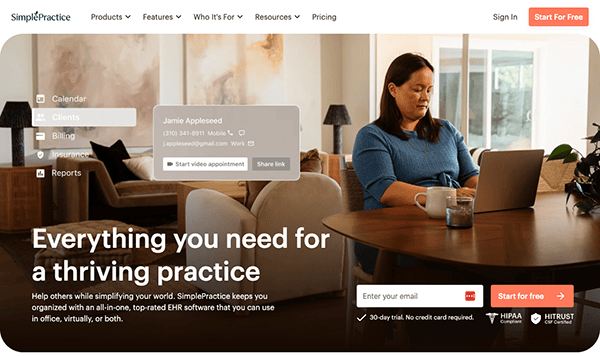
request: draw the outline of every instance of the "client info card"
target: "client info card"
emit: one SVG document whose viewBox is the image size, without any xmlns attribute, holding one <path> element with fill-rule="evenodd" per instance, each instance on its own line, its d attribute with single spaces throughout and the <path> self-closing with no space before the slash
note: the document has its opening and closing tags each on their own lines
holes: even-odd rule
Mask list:
<svg viewBox="0 0 600 356">
<path fill-rule="evenodd" d="M 300 111 L 297 106 L 287 105 L 265 106 L 180 106 L 160 105 L 154 108 L 154 152 L 153 169 L 156 180 L 298 180 L 300 173 Z"/>
</svg>

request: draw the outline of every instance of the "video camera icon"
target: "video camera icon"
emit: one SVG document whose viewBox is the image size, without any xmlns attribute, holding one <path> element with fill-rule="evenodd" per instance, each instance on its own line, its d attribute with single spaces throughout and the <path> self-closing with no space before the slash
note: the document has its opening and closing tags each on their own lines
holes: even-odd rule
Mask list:
<svg viewBox="0 0 600 356">
<path fill-rule="evenodd" d="M 167 162 L 166 165 L 170 167 L 171 166 L 173 166 L 173 162 Z"/>
</svg>

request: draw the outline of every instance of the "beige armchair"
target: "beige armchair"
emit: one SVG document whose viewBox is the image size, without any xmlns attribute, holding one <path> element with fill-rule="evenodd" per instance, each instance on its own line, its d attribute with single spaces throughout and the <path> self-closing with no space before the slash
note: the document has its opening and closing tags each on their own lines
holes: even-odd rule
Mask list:
<svg viewBox="0 0 600 356">
<path fill-rule="evenodd" d="M 256 265 L 260 270 L 260 279 L 254 282 L 214 281 L 192 283 L 207 293 L 241 293 L 268 294 L 268 299 L 255 302 L 260 304 L 334 291 L 343 291 L 346 287 L 344 268 L 344 238 L 330 231 L 322 225 L 321 221 L 324 217 L 341 212 L 341 190 L 337 183 L 328 176 L 317 173 L 302 173 L 298 181 L 272 181 L 261 191 L 250 210 L 236 201 L 216 191 L 202 189 L 191 192 L 186 202 L 186 231 L 188 235 L 192 233 L 218 233 L 220 246 L 216 249 L 199 248 L 193 249 L 188 245 L 186 249 L 187 264 L 198 268 L 228 261 L 230 267 L 241 266 L 245 268 Z M 271 236 L 282 231 L 287 226 L 287 249 L 263 248 L 226 248 L 226 233 L 236 233 L 242 236 L 247 233 L 259 234 L 267 233 Z M 325 248 L 296 248 L 295 234 L 299 227 L 304 227 L 304 233 L 329 234 Z M 241 302 L 229 300 L 232 305 Z"/>
</svg>

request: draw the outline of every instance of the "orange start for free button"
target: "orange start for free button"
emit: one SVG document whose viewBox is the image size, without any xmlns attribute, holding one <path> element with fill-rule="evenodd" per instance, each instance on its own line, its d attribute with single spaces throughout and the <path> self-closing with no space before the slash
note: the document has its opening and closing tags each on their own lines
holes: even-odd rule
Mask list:
<svg viewBox="0 0 600 356">
<path fill-rule="evenodd" d="M 589 26 L 589 8 L 529 8 L 529 26 Z"/>
<path fill-rule="evenodd" d="M 568 308 L 574 306 L 574 289 L 573 285 L 491 285 L 491 307 L 495 308 L 514 307 L 554 308 L 563 307 Z"/>
</svg>

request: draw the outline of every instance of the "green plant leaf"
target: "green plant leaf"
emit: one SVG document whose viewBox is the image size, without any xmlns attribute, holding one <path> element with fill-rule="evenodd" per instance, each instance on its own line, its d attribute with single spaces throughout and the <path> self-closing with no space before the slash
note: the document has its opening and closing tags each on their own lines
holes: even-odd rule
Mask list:
<svg viewBox="0 0 600 356">
<path fill-rule="evenodd" d="M 563 159 L 571 153 L 572 149 L 571 145 L 566 144 L 562 144 L 558 146 L 557 146 L 548 157 L 548 161 L 554 160 Z"/>
<path fill-rule="evenodd" d="M 588 201 L 579 201 L 573 206 L 577 208 L 582 212 L 585 213 L 587 213 L 593 209 L 594 208 L 594 204 L 592 202 Z"/>
<path fill-rule="evenodd" d="M 578 160 L 578 156 L 577 153 L 570 153 L 564 158 L 563 163 L 567 163 L 576 162 Z"/>
</svg>

